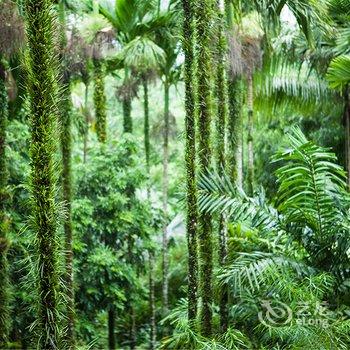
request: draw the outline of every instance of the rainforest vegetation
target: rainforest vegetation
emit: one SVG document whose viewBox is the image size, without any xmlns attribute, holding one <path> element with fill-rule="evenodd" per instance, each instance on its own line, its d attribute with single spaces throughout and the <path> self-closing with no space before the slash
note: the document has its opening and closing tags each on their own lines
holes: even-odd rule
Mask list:
<svg viewBox="0 0 350 350">
<path fill-rule="evenodd" d="M 350 347 L 350 0 L 0 0 L 0 349 L 109 349 L 248 350 L 291 349 L 338 350 Z"/>
</svg>

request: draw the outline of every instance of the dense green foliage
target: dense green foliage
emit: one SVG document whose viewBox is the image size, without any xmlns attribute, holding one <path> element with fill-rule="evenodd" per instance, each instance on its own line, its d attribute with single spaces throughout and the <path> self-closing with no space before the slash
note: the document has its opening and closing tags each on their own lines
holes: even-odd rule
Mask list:
<svg viewBox="0 0 350 350">
<path fill-rule="evenodd" d="M 0 0 L 0 349 L 260 349 L 348 349 L 350 345 L 350 221 L 350 195 L 349 0 L 310 1 L 154 0 Z"/>
</svg>

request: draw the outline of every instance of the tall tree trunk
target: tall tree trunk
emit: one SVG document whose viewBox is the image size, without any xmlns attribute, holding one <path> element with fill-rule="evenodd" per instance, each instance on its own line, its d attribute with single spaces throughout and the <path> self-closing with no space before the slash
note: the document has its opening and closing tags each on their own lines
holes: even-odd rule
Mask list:
<svg viewBox="0 0 350 350">
<path fill-rule="evenodd" d="M 194 20 L 194 9 L 192 0 L 182 0 L 184 14 L 183 31 L 183 49 L 185 56 L 184 70 L 185 86 L 185 105 L 186 115 L 185 120 L 186 142 L 185 156 L 186 166 L 187 201 L 186 222 L 188 249 L 188 318 L 192 327 L 197 316 L 197 300 L 198 280 L 197 276 L 198 272 L 197 222 L 198 218 L 196 177 L 196 142 L 195 119 L 195 90 L 194 86 L 195 78 L 193 73 L 195 64 L 194 59 L 194 34 L 193 30 Z"/>
<path fill-rule="evenodd" d="M 149 253 L 149 296 L 150 318 L 150 348 L 151 350 L 155 350 L 156 348 L 156 317 L 155 300 L 155 296 L 154 291 L 155 293 L 154 278 L 154 255 L 153 250 L 152 252 L 150 248 Z"/>
<path fill-rule="evenodd" d="M 107 138 L 107 123 L 106 100 L 104 80 L 104 68 L 101 59 L 93 59 L 94 69 L 94 99 L 95 117 L 97 138 L 100 143 L 105 143 Z"/>
<path fill-rule="evenodd" d="M 59 5 L 60 10 L 59 12 L 61 28 L 61 56 L 62 60 L 61 65 L 62 100 L 60 106 L 60 113 L 61 135 L 60 135 L 62 158 L 62 185 L 63 199 L 65 207 L 64 232 L 65 236 L 65 268 L 66 266 L 65 276 L 67 316 L 67 324 L 66 341 L 68 349 L 73 349 L 75 344 L 74 329 L 75 325 L 74 302 L 73 267 L 73 250 L 72 245 L 73 241 L 72 214 L 71 204 L 72 200 L 72 173 L 71 168 L 72 148 L 71 121 L 72 109 L 70 82 L 70 76 L 66 66 L 66 61 L 63 52 L 65 52 L 67 43 L 66 36 L 66 27 L 65 4 L 62 0 Z"/>
<path fill-rule="evenodd" d="M 84 134 L 83 157 L 83 162 L 86 163 L 87 161 L 88 146 L 89 136 L 89 127 L 88 108 L 88 93 L 89 85 L 86 81 L 85 86 L 85 90 L 84 109 L 85 123 L 84 130 Z"/>
<path fill-rule="evenodd" d="M 5 82 L 6 73 L 5 68 L 1 63 L 1 56 L 0 58 L 0 279 L 1 283 L 0 294 L 0 348 L 5 348 L 8 339 L 10 324 L 10 305 L 9 301 L 10 295 L 10 289 L 9 268 L 7 258 L 7 254 L 9 246 L 8 233 L 7 202 L 8 202 L 7 183 L 8 176 L 6 156 L 6 133 L 8 113 L 8 97 Z"/>
<path fill-rule="evenodd" d="M 247 84 L 248 92 L 247 96 L 248 118 L 248 174 L 247 178 L 248 182 L 248 194 L 253 196 L 254 190 L 254 161 L 253 138 L 253 128 L 254 124 L 253 117 L 253 78 L 251 74 L 247 80 Z"/>
<path fill-rule="evenodd" d="M 144 144 L 145 152 L 146 168 L 148 180 L 147 191 L 147 197 L 149 200 L 150 196 L 150 186 L 149 182 L 150 172 L 150 136 L 149 109 L 149 102 L 148 83 L 145 77 L 143 80 L 144 100 Z"/>
<path fill-rule="evenodd" d="M 129 332 L 129 343 L 130 349 L 134 349 L 136 345 L 136 333 L 135 314 L 132 295 L 132 290 L 131 286 L 127 286 L 127 294 L 129 298 L 126 305 L 127 312 L 129 316 L 130 327 Z M 130 96 L 125 96 L 122 103 L 123 111 L 123 133 L 133 133 L 133 128 L 132 119 L 131 115 L 132 101 Z M 133 249 L 134 243 L 131 231 L 127 239 L 128 250 L 127 261 L 132 268 L 134 259 L 133 256 Z M 128 198 L 131 198 L 135 196 L 135 189 L 133 185 L 132 185 L 126 190 Z M 128 71 L 126 67 L 125 72 L 125 78 L 124 83 L 126 83 L 128 78 Z"/>
<path fill-rule="evenodd" d="M 224 32 L 225 25 L 224 22 L 224 15 L 221 6 L 220 0 L 217 0 L 215 12 L 216 12 L 218 17 L 217 20 L 217 60 L 216 83 L 217 110 L 215 124 L 216 133 L 215 134 L 215 143 L 216 167 L 219 175 L 223 176 L 226 163 L 225 155 L 226 155 L 225 133 L 226 129 L 226 124 L 228 117 L 228 92 L 226 72 L 226 63 L 225 56 L 227 48 L 226 38 Z M 219 244 L 219 266 L 223 268 L 226 263 L 227 251 L 227 232 L 225 219 L 223 213 L 219 217 L 219 228 L 218 232 Z M 228 293 L 227 286 L 223 285 L 220 289 L 219 293 L 220 323 L 221 331 L 224 332 L 227 330 L 228 322 Z"/>
<path fill-rule="evenodd" d="M 114 305 L 111 304 L 109 307 L 108 312 L 108 349 L 110 350 L 114 350 L 116 349 L 115 332 L 115 309 Z"/>
<path fill-rule="evenodd" d="M 350 188 L 350 102 L 349 93 L 349 89 L 348 86 L 345 92 L 345 104 L 344 115 L 345 135 L 345 157 L 346 159 L 345 164 L 346 162 L 347 180 L 348 188 Z"/>
<path fill-rule="evenodd" d="M 198 48 L 197 52 L 198 100 L 198 129 L 198 150 L 200 170 L 204 173 L 211 164 L 211 147 L 210 142 L 212 111 L 212 95 L 211 97 L 212 79 L 212 55 L 210 49 L 212 41 L 212 34 L 210 28 L 212 21 L 212 9 L 211 2 L 206 0 L 196 0 L 197 7 L 195 13 L 196 17 L 197 39 L 197 44 Z M 207 213 L 200 213 L 199 218 L 200 229 L 198 239 L 199 237 L 200 265 L 199 263 L 200 275 L 200 295 L 202 299 L 202 304 L 200 322 L 201 335 L 210 336 L 212 332 L 212 311 L 213 293 L 212 289 L 213 267 L 212 257 L 213 253 L 212 231 L 211 216 Z"/>
<path fill-rule="evenodd" d="M 237 77 L 238 78 L 230 78 L 228 82 L 228 88 L 229 110 L 227 128 L 227 169 L 232 181 L 236 182 L 238 186 L 242 188 L 242 165 L 241 167 L 242 158 L 241 154 L 242 150 L 242 137 L 241 139 L 242 129 L 242 83 L 241 79 Z"/>
<path fill-rule="evenodd" d="M 123 107 L 123 118 L 124 116 L 123 125 L 124 133 L 132 133 L 133 129 L 131 113 L 131 104 L 132 102 L 130 98 L 125 98 L 122 103 Z"/>
<path fill-rule="evenodd" d="M 131 95 L 127 93 L 123 98 L 122 107 L 123 105 L 123 129 L 124 133 L 132 133 L 133 131 L 133 123 L 131 115 L 132 104 L 132 100 Z M 125 71 L 124 83 L 125 87 L 128 83 L 129 77 L 129 70 L 127 67 L 123 70 Z"/>
<path fill-rule="evenodd" d="M 168 213 L 168 173 L 169 151 L 168 147 L 169 145 L 169 92 L 170 86 L 167 77 L 164 83 L 164 129 L 163 152 L 163 194 L 162 199 L 163 205 L 164 225 L 163 229 L 162 246 L 162 287 L 163 309 L 163 315 L 166 315 L 168 311 L 168 266 L 169 262 L 168 251 L 168 239 L 167 235 Z"/>
<path fill-rule="evenodd" d="M 57 231 L 58 214 L 56 201 L 57 177 L 58 172 L 55 160 L 55 156 L 57 149 L 58 134 L 57 121 L 57 108 L 59 104 L 57 79 L 58 75 L 58 65 L 54 43 L 54 35 L 56 19 L 52 0 L 26 0 L 26 28 L 28 44 L 28 87 L 30 99 L 31 133 L 32 137 L 30 150 L 31 166 L 31 182 L 32 216 L 33 231 L 36 235 L 37 261 L 37 277 L 39 309 L 37 315 L 37 319 L 39 339 L 39 347 L 43 349 L 60 349 L 60 338 L 62 334 L 60 327 L 60 320 L 58 308 L 59 298 L 58 246 Z"/>
<path fill-rule="evenodd" d="M 68 82 L 65 87 L 66 88 L 64 100 L 62 105 L 61 116 L 61 140 L 62 162 L 62 176 L 63 198 L 65 206 L 65 218 L 64 222 L 65 242 L 65 257 L 66 263 L 65 284 L 66 288 L 67 318 L 67 331 L 66 338 L 68 346 L 70 349 L 74 348 L 75 341 L 74 336 L 75 315 L 74 310 L 74 295 L 73 272 L 73 250 L 72 246 L 73 240 L 72 217 L 72 211 L 71 207 L 72 199 L 72 173 L 71 169 L 72 149 L 71 120 L 71 114 L 72 110 L 69 84 Z"/>
</svg>

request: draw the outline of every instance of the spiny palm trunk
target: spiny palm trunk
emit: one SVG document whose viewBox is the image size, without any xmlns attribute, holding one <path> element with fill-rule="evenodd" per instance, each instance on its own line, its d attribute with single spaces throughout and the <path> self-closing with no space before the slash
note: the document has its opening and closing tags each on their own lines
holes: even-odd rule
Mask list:
<svg viewBox="0 0 350 350">
<path fill-rule="evenodd" d="M 128 98 L 124 100 L 123 101 L 123 118 L 124 116 L 123 124 L 124 132 L 127 133 L 132 133 L 133 129 L 131 114 L 131 100 L 132 99 Z"/>
<path fill-rule="evenodd" d="M 95 112 L 96 128 L 97 138 L 100 143 L 105 143 L 107 138 L 107 122 L 106 101 L 104 79 L 104 69 L 103 64 L 100 59 L 93 59 L 94 69 L 94 103 Z"/>
<path fill-rule="evenodd" d="M 253 128 L 254 124 L 253 117 L 253 78 L 251 74 L 247 79 L 248 89 L 247 99 L 248 115 L 248 174 L 247 178 L 248 182 L 248 194 L 253 196 L 254 188 L 254 161 L 253 138 Z"/>
<path fill-rule="evenodd" d="M 72 173 L 71 168 L 72 148 L 71 121 L 72 109 L 70 83 L 70 77 L 66 65 L 65 58 L 62 53 L 65 51 L 67 43 L 66 36 L 65 4 L 61 0 L 60 7 L 61 40 L 62 70 L 62 82 L 63 94 L 61 104 L 60 116 L 61 126 L 61 135 L 60 135 L 62 158 L 62 181 L 63 199 L 65 206 L 65 218 L 64 222 L 65 244 L 65 266 L 66 268 L 65 275 L 67 313 L 67 324 L 66 341 L 68 349 L 73 349 L 75 344 L 74 329 L 75 325 L 74 302 L 73 267 L 73 250 L 72 245 L 73 241 L 72 214 L 71 204 L 72 200 Z"/>
<path fill-rule="evenodd" d="M 144 144 L 145 152 L 146 168 L 148 179 L 149 182 L 150 170 L 150 133 L 149 126 L 150 128 L 149 119 L 149 101 L 148 84 L 146 79 L 143 79 L 144 101 Z M 148 200 L 150 197 L 150 187 L 148 183 L 147 190 L 147 194 Z"/>
<path fill-rule="evenodd" d="M 5 83 L 5 78 L 6 72 L 0 61 L 0 279 L 1 283 L 0 294 L 0 348 L 4 347 L 8 339 L 10 323 L 10 305 L 9 300 L 10 296 L 9 291 L 10 286 L 9 275 L 9 268 L 7 258 L 7 252 L 9 247 L 9 243 L 7 230 L 8 222 L 6 210 L 7 210 L 7 200 L 8 196 L 7 191 L 7 180 L 8 176 L 7 172 L 6 151 L 6 132 L 8 108 L 8 98 Z"/>
<path fill-rule="evenodd" d="M 66 340 L 69 348 L 73 349 L 75 344 L 74 335 L 75 316 L 74 311 L 74 296 L 73 273 L 73 250 L 72 246 L 73 242 L 72 215 L 72 209 L 71 205 L 72 201 L 72 173 L 71 169 L 72 151 L 71 118 L 72 106 L 71 106 L 69 81 L 65 83 L 65 94 L 61 112 L 61 140 L 62 162 L 62 176 L 63 198 L 65 206 L 65 218 L 64 222 L 65 242 L 65 249 L 66 271 L 65 277 L 67 310 L 67 329 Z"/>
<path fill-rule="evenodd" d="M 212 117 L 212 111 L 211 80 L 212 55 L 209 48 L 211 47 L 211 36 L 210 25 L 212 17 L 212 6 L 210 1 L 204 0 L 196 0 L 197 7 L 195 12 L 196 18 L 197 49 L 197 63 L 198 87 L 197 91 L 198 97 L 198 128 L 198 150 L 200 169 L 204 173 L 211 164 L 210 125 Z M 202 305 L 200 321 L 201 334 L 205 336 L 210 336 L 212 332 L 212 311 L 213 293 L 212 289 L 213 267 L 212 257 L 213 255 L 212 232 L 211 215 L 202 212 L 199 216 L 199 222 L 200 228 L 198 237 L 199 241 L 200 261 L 199 267 L 200 273 L 200 295 L 202 299 Z"/>
<path fill-rule="evenodd" d="M 127 293 L 129 295 L 129 299 L 127 302 L 126 307 L 129 318 L 130 327 L 129 332 L 129 341 L 130 349 L 135 349 L 136 345 L 136 333 L 135 312 L 132 297 L 131 299 L 132 290 L 129 285 Z M 133 133 L 133 126 L 131 114 L 132 105 L 132 101 L 130 96 L 125 97 L 122 103 L 123 111 L 123 133 Z M 132 266 L 133 264 L 133 248 L 134 242 L 131 233 L 127 237 L 128 253 L 127 257 L 128 263 Z M 127 191 L 128 198 L 132 198 L 135 194 L 135 189 L 132 185 Z M 125 79 L 127 79 L 128 73 L 127 68 L 125 71 Z"/>
<path fill-rule="evenodd" d="M 232 180 L 235 181 L 242 189 L 242 177 L 243 179 L 242 170 L 242 140 L 241 136 L 242 132 L 242 100 L 242 82 L 240 78 L 231 78 L 228 82 L 228 88 L 229 110 L 227 128 L 227 166 L 228 172 Z"/>
<path fill-rule="evenodd" d="M 217 1 L 216 8 L 216 12 L 218 13 L 217 24 L 218 35 L 217 54 L 216 88 L 217 100 L 217 114 L 215 122 L 216 136 L 215 134 L 216 142 L 216 165 L 219 175 L 223 175 L 226 163 L 225 154 L 226 149 L 225 140 L 225 135 L 226 123 L 228 115 L 228 95 L 226 75 L 225 55 L 227 46 L 224 31 L 224 17 L 220 7 L 220 1 Z M 224 215 L 219 215 L 219 230 L 218 234 L 219 240 L 219 266 L 222 267 L 226 264 L 227 250 L 227 239 L 226 224 Z M 220 289 L 219 296 L 219 307 L 221 332 L 225 332 L 227 330 L 228 322 L 228 295 L 227 286 L 223 285 Z"/>
<path fill-rule="evenodd" d="M 87 161 L 88 146 L 89 138 L 89 127 L 88 108 L 88 92 L 89 86 L 87 82 L 85 84 L 85 99 L 84 104 L 85 124 L 84 128 L 83 153 L 83 162 L 86 163 Z"/>
<path fill-rule="evenodd" d="M 348 188 L 350 188 L 350 103 L 349 92 L 349 88 L 347 88 L 345 92 L 345 107 L 344 112 L 345 132 L 345 154 L 346 162 L 347 180 Z"/>
<path fill-rule="evenodd" d="M 33 231 L 36 235 L 36 244 L 38 260 L 36 265 L 37 269 L 38 300 L 39 306 L 37 318 L 39 341 L 39 347 L 45 349 L 55 349 L 60 348 L 60 320 L 58 308 L 59 296 L 58 250 L 57 229 L 58 216 L 55 197 L 57 186 L 57 166 L 55 159 L 58 138 L 57 131 L 57 114 L 58 100 L 57 71 L 58 63 L 56 58 L 54 45 L 55 17 L 53 5 L 54 0 L 25 0 L 26 28 L 28 43 L 28 87 L 30 99 L 31 132 L 32 138 L 30 151 L 31 165 L 31 196 L 33 208 Z"/>
<path fill-rule="evenodd" d="M 183 29 L 183 48 L 185 56 L 184 70 L 185 86 L 185 105 L 186 115 L 185 120 L 186 142 L 185 154 L 186 168 L 187 199 L 186 224 L 188 247 L 188 318 L 192 327 L 197 315 L 197 298 L 198 280 L 197 276 L 198 272 L 197 233 L 197 222 L 198 218 L 197 199 L 196 176 L 196 142 L 195 119 L 195 93 L 194 85 L 195 79 L 194 74 L 194 38 L 193 25 L 194 9 L 192 0 L 182 0 L 184 16 Z"/>
<path fill-rule="evenodd" d="M 131 115 L 132 104 L 132 100 L 131 96 L 127 94 L 124 98 L 122 103 L 123 111 L 123 125 L 124 133 L 132 133 L 133 131 L 133 123 Z M 124 84 L 127 84 L 128 82 L 129 73 L 129 69 L 125 67 L 125 71 Z"/>
<path fill-rule="evenodd" d="M 150 249 L 149 254 L 149 296 L 150 318 L 150 348 L 151 350 L 155 350 L 156 348 L 156 316 L 155 301 L 155 297 L 154 290 L 155 292 L 154 279 L 154 254 Z"/>
<path fill-rule="evenodd" d="M 167 224 L 168 220 L 168 179 L 169 145 L 169 89 L 170 87 L 167 78 L 164 84 L 164 129 L 163 152 L 163 195 L 162 199 L 163 203 L 163 207 L 164 223 L 162 241 L 162 287 L 163 309 L 163 315 L 166 315 L 168 311 L 168 262 L 169 264 L 168 249 Z"/>
</svg>

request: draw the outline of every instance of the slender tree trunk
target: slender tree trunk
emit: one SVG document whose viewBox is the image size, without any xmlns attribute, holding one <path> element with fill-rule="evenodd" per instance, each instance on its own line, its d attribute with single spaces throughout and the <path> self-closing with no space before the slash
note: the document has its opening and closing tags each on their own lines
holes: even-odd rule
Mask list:
<svg viewBox="0 0 350 350">
<path fill-rule="evenodd" d="M 238 142 L 236 155 L 237 167 L 237 186 L 241 189 L 243 189 L 243 180 L 244 182 L 243 171 L 244 167 L 243 162 L 243 135 L 242 131 L 243 127 L 243 122 L 241 118 L 239 122 L 240 130 L 237 135 L 238 139 Z"/>
<path fill-rule="evenodd" d="M 148 84 L 146 79 L 143 79 L 144 101 L 144 146 L 145 150 L 146 168 L 148 180 L 149 183 L 150 171 L 150 137 L 149 110 L 149 99 L 148 88 Z M 150 196 L 150 185 L 148 182 L 147 189 L 147 197 L 149 200 Z"/>
<path fill-rule="evenodd" d="M 187 202 L 187 211 L 186 222 L 188 249 L 188 318 L 191 323 L 192 327 L 197 316 L 197 300 L 198 280 L 197 276 L 198 272 L 197 222 L 198 218 L 197 198 L 196 177 L 196 142 L 195 119 L 195 78 L 193 73 L 195 64 L 194 59 L 194 36 L 193 25 L 194 9 L 192 0 L 182 0 L 184 14 L 183 31 L 183 48 L 185 55 L 184 71 L 185 85 L 185 105 L 186 115 L 185 120 L 186 142 L 185 156 L 186 166 Z"/>
<path fill-rule="evenodd" d="M 247 79 L 248 89 L 247 99 L 248 115 L 248 194 L 253 196 L 254 190 L 254 161 L 253 138 L 253 122 L 254 124 L 253 117 L 253 78 L 251 74 Z"/>
<path fill-rule="evenodd" d="M 164 129 L 163 152 L 163 195 L 162 199 L 163 203 L 164 227 L 163 226 L 162 249 L 162 287 L 163 309 L 163 314 L 166 315 L 168 311 L 168 266 L 169 262 L 168 251 L 168 239 L 167 235 L 168 213 L 168 173 L 169 151 L 168 147 L 169 145 L 169 92 L 170 86 L 168 81 L 166 77 L 164 84 Z"/>
<path fill-rule="evenodd" d="M 150 249 L 149 251 L 149 296 L 150 318 L 150 348 L 151 350 L 155 350 L 156 348 L 156 335 L 157 337 L 156 330 L 157 332 L 156 325 L 156 317 L 155 300 L 155 296 L 154 291 L 155 293 L 154 276 L 154 254 Z"/>
<path fill-rule="evenodd" d="M 84 109 L 85 121 L 84 134 L 83 157 L 83 162 L 86 163 L 87 161 L 88 146 L 89 136 L 89 127 L 88 108 L 88 91 L 89 87 L 88 83 L 85 83 L 85 94 Z"/>
<path fill-rule="evenodd" d="M 133 131 L 133 123 L 131 115 L 132 104 L 132 100 L 130 95 L 125 96 L 122 103 L 123 107 L 123 123 L 124 133 L 132 133 Z M 129 69 L 125 67 L 125 73 L 124 82 L 125 86 L 128 82 L 129 76 Z"/>
<path fill-rule="evenodd" d="M 345 160 L 346 165 L 347 177 L 347 182 L 349 189 L 350 187 L 350 105 L 349 92 L 349 88 L 347 88 L 345 92 L 345 105 L 344 114 L 345 134 L 345 154 L 346 162 Z"/>
<path fill-rule="evenodd" d="M 198 150 L 200 170 L 205 173 L 211 164 L 210 126 L 212 117 L 212 95 L 211 97 L 212 79 L 212 55 L 210 49 L 212 41 L 212 34 L 210 28 L 212 21 L 212 10 L 210 1 L 204 0 L 196 0 L 197 7 L 195 12 L 196 18 L 196 24 L 197 44 L 198 48 L 197 53 L 198 99 L 198 129 Z M 200 324 L 201 334 L 209 337 L 212 332 L 212 311 L 213 293 L 212 289 L 213 267 L 213 249 L 211 216 L 207 213 L 200 213 L 199 218 L 200 229 L 199 232 L 199 242 L 200 262 L 199 266 L 200 274 L 200 295 L 202 299 L 202 304 L 200 320 Z"/>
<path fill-rule="evenodd" d="M 61 1 L 59 5 L 60 9 L 59 13 L 60 17 L 61 31 L 61 55 L 62 59 L 61 66 L 61 72 L 62 76 L 61 80 L 63 92 L 60 107 L 60 113 L 61 135 L 60 135 L 62 158 L 62 185 L 63 199 L 65 207 L 64 231 L 65 235 L 65 278 L 67 315 L 67 324 L 66 341 L 68 349 L 73 349 L 75 345 L 75 339 L 74 332 L 75 324 L 74 301 L 73 266 L 73 250 L 72 245 L 73 241 L 72 214 L 71 204 L 72 200 L 72 173 L 71 168 L 72 148 L 71 121 L 72 109 L 70 83 L 70 77 L 67 71 L 66 62 L 64 55 L 67 43 L 66 36 L 66 29 L 65 6 L 64 1 Z"/>
<path fill-rule="evenodd" d="M 59 298 L 58 248 L 57 231 L 58 218 L 56 201 L 57 177 L 58 172 L 55 160 L 58 137 L 57 127 L 58 87 L 57 80 L 59 67 L 54 46 L 55 16 L 53 0 L 26 0 L 26 28 L 28 44 L 28 87 L 30 99 L 31 133 L 32 137 L 30 150 L 31 166 L 31 192 L 33 220 L 33 231 L 36 235 L 36 243 L 38 260 L 36 266 L 39 308 L 37 318 L 39 341 L 39 347 L 43 349 L 60 349 L 60 339 L 62 335 L 60 328 L 60 320 L 58 308 Z"/>
<path fill-rule="evenodd" d="M 109 307 L 108 312 L 108 349 L 110 350 L 114 350 L 116 349 L 115 332 L 115 309 L 114 305 L 111 304 Z"/>
<path fill-rule="evenodd" d="M 231 180 L 235 182 L 242 188 L 242 165 L 241 167 L 242 158 L 241 154 L 242 150 L 241 146 L 242 140 L 241 138 L 242 130 L 241 122 L 242 124 L 242 82 L 240 78 L 230 78 L 228 82 L 228 88 L 229 110 L 227 128 L 227 167 Z"/>
<path fill-rule="evenodd" d="M 0 279 L 1 283 L 0 292 L 0 348 L 5 348 L 8 339 L 10 324 L 10 305 L 9 301 L 10 297 L 10 288 L 9 269 L 7 257 L 8 247 L 9 249 L 8 230 L 7 204 L 8 200 L 7 182 L 8 176 L 6 156 L 6 133 L 8 113 L 8 97 L 5 82 L 6 73 L 5 68 L 1 63 L 1 56 L 0 58 Z"/>
<path fill-rule="evenodd" d="M 71 100 L 69 83 L 65 83 L 65 94 L 61 112 L 61 140 L 62 162 L 62 176 L 63 198 L 65 206 L 65 218 L 64 222 L 65 242 L 65 253 L 66 267 L 65 280 L 66 292 L 67 314 L 67 331 L 66 338 L 67 344 L 70 349 L 74 348 L 75 341 L 74 336 L 75 315 L 74 310 L 74 295 L 73 272 L 73 250 L 72 245 L 73 241 L 72 214 L 71 204 L 72 200 L 72 173 L 71 169 L 72 147 L 71 122 Z"/>
<path fill-rule="evenodd" d="M 218 32 L 217 37 L 217 61 L 216 82 L 217 110 L 215 124 L 216 133 L 215 134 L 216 143 L 215 147 L 216 163 L 218 174 L 222 176 L 226 165 L 226 158 L 225 160 L 226 151 L 225 136 L 226 124 L 228 117 L 228 89 L 226 71 L 226 65 L 225 56 L 227 48 L 226 38 L 224 32 L 225 25 L 224 22 L 224 15 L 221 6 L 220 0 L 217 0 L 215 12 L 217 13 L 217 28 Z M 219 228 L 218 232 L 219 244 L 219 266 L 223 268 L 226 263 L 227 251 L 227 233 L 224 215 L 223 214 L 219 216 Z M 220 323 L 221 330 L 223 333 L 227 330 L 228 322 L 228 293 L 227 286 L 223 285 L 220 289 L 219 293 Z"/>
<path fill-rule="evenodd" d="M 107 122 L 106 101 L 104 79 L 104 71 L 103 64 L 100 59 L 93 59 L 94 69 L 94 99 L 95 117 L 97 138 L 100 143 L 105 143 L 107 138 Z"/>
<path fill-rule="evenodd" d="M 122 103 L 123 107 L 123 118 L 124 116 L 123 124 L 124 132 L 127 133 L 132 133 L 133 129 L 131 114 L 131 103 L 132 103 L 130 98 L 128 98 L 122 101 L 124 102 Z"/>
</svg>

